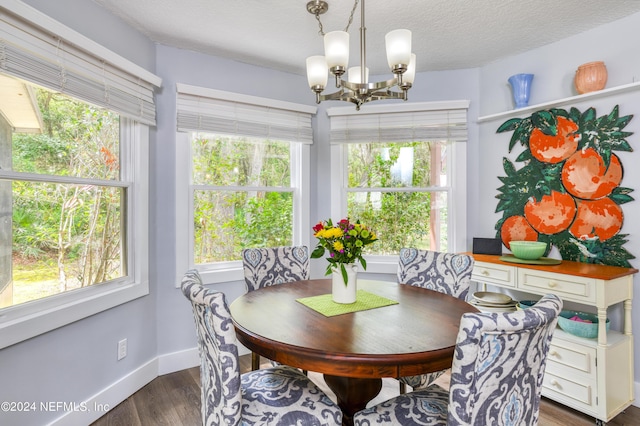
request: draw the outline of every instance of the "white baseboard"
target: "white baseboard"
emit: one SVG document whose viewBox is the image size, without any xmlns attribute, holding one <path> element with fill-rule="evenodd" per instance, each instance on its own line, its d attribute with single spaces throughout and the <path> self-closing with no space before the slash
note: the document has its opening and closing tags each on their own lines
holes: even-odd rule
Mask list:
<svg viewBox="0 0 640 426">
<path fill-rule="evenodd" d="M 80 405 L 81 409 L 68 412 L 49 424 L 49 426 L 87 426 L 105 414 L 108 410 L 113 408 L 157 377 L 163 375 L 198 366 L 200 362 L 198 348 L 194 348 L 158 356 L 126 375 L 88 399 Z M 251 352 L 244 347 L 238 344 L 239 355 L 245 355 Z"/>
<path fill-rule="evenodd" d="M 200 364 L 198 347 L 185 350 L 163 355 L 158 358 L 158 376 L 163 375 L 197 366 Z"/>
<path fill-rule="evenodd" d="M 59 418 L 53 421 L 50 425 L 61 426 L 85 426 L 90 424 L 102 416 L 108 411 L 126 399 L 158 376 L 158 358 L 155 358 L 115 382 L 82 403 L 80 407 L 86 407 L 86 410 L 76 410 L 68 412 Z"/>
</svg>

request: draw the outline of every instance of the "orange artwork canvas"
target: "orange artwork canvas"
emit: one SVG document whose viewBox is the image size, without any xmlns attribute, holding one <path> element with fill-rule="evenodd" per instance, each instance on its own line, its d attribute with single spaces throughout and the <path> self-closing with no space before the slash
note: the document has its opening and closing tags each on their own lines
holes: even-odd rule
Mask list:
<svg viewBox="0 0 640 426">
<path fill-rule="evenodd" d="M 512 118 L 498 128 L 497 133 L 513 132 L 509 146 L 510 153 L 518 143 L 525 148 L 515 160 L 519 167 L 507 158 L 502 159 L 506 176 L 498 176 L 503 185 L 499 188 L 497 211 L 503 215 L 496 225 L 497 235 L 506 247 L 514 240 L 541 241 L 548 243 L 547 255 L 552 246 L 556 247 L 564 260 L 568 260 L 630 267 L 628 260 L 635 257 L 624 248 L 627 236 L 621 232 L 624 220 L 622 205 L 633 200 L 630 194 L 633 189 L 622 186 L 624 170 L 619 157 L 612 151 L 633 151 L 627 140 L 633 133 L 623 131 L 633 115 L 620 116 L 618 105 L 609 114 L 598 117 L 593 107 L 582 112 L 575 108 L 542 110 L 524 118 Z"/>
</svg>

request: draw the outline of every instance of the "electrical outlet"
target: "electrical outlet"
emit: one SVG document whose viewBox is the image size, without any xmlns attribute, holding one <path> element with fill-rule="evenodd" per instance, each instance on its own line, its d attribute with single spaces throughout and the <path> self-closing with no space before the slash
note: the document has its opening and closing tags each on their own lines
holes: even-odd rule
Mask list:
<svg viewBox="0 0 640 426">
<path fill-rule="evenodd" d="M 121 340 L 118 343 L 118 355 L 117 359 L 120 360 L 126 357 L 127 355 L 127 340 L 126 338 Z"/>
</svg>

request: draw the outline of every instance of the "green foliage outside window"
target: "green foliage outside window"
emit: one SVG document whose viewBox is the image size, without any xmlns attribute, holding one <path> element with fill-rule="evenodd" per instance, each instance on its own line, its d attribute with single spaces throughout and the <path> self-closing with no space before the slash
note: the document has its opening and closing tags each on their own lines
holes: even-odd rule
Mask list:
<svg viewBox="0 0 640 426">
<path fill-rule="evenodd" d="M 349 177 L 347 193 L 348 216 L 368 224 L 377 234 L 379 241 L 370 249 L 370 254 L 385 255 L 397 254 L 402 247 L 414 247 L 422 249 L 446 250 L 446 191 L 438 192 L 425 189 L 440 186 L 440 175 L 447 172 L 442 159 L 446 150 L 445 145 L 429 142 L 413 142 L 411 143 L 381 143 L 351 144 L 348 148 L 348 167 Z M 436 225 L 437 229 L 432 229 L 432 224 Z M 432 171 L 436 172 L 437 176 L 432 175 Z"/>
<path fill-rule="evenodd" d="M 119 137 L 119 116 L 110 112 L 44 89 L 36 89 L 35 93 L 42 120 L 42 133 L 13 133 L 11 171 L 40 175 L 43 182 L 27 179 L 14 179 L 6 182 L 11 186 L 12 200 L 12 240 L 14 287 L 13 304 L 113 279 L 123 275 L 125 266 L 122 260 L 122 205 L 126 191 L 120 188 L 79 182 L 56 182 L 56 177 L 118 181 L 120 173 Z M 35 268 L 34 262 L 44 266 L 43 277 L 32 284 L 28 295 L 21 295 L 22 271 Z"/>
<path fill-rule="evenodd" d="M 291 245 L 293 240 L 293 194 L 290 181 L 290 143 L 201 134 L 195 136 L 192 142 L 193 171 L 192 178 L 194 185 L 203 185 L 194 191 L 194 256 L 196 264 L 224 261 L 239 260 L 243 248 Z"/>
</svg>

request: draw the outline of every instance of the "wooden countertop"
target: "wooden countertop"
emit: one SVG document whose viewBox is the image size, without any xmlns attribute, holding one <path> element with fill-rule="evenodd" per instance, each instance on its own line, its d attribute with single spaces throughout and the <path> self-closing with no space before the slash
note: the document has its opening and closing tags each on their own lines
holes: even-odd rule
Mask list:
<svg viewBox="0 0 640 426">
<path fill-rule="evenodd" d="M 593 264 L 563 260 L 559 265 L 536 265 L 508 262 L 500 260 L 500 255 L 473 254 L 469 252 L 464 254 L 471 255 L 475 261 L 497 264 L 514 267 L 566 274 L 604 280 L 611 280 L 638 273 L 638 269 L 597 264 Z"/>
</svg>

